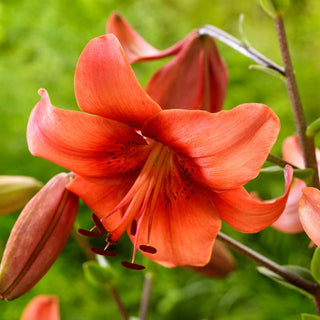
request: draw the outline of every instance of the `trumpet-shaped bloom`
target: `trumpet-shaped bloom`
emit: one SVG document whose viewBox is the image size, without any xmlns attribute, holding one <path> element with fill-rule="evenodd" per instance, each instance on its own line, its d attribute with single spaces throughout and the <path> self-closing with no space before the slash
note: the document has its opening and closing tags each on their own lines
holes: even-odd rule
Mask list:
<svg viewBox="0 0 320 320">
<path fill-rule="evenodd" d="M 300 221 L 298 210 L 299 205 L 299 201 L 302 195 L 302 189 L 306 187 L 306 185 L 303 181 L 299 179 L 295 179 L 289 195 L 285 210 L 276 222 L 271 226 L 276 229 L 283 232 L 290 233 L 297 233 L 305 231 Z M 302 153 L 299 141 L 297 135 L 289 136 L 283 143 L 282 147 L 283 159 L 299 168 L 304 168 L 304 162 Z M 317 150 L 316 155 L 319 163 L 320 155 L 319 150 Z"/>
<path fill-rule="evenodd" d="M 94 212 L 94 221 L 98 232 L 90 231 L 99 235 L 108 230 L 105 250 L 95 250 L 108 255 L 113 252 L 106 249 L 115 244 L 126 230 L 134 245 L 134 254 L 137 248 L 146 256 L 163 265 L 170 267 L 181 265 L 204 265 L 209 262 L 213 245 L 223 219 L 238 230 L 246 232 L 257 232 L 274 222 L 284 209 L 292 177 L 292 168 L 288 167 L 286 173 L 286 190 L 283 196 L 267 204 L 253 200 L 242 186 L 257 175 L 277 136 L 280 127 L 279 120 L 271 109 L 262 104 L 245 104 L 228 111 L 215 113 L 179 109 L 163 110 L 146 93 L 139 84 L 115 35 L 108 34 L 91 40 L 81 54 L 75 71 L 75 92 L 77 101 L 82 112 L 58 109 L 51 104 L 47 93 L 43 88 L 39 91 L 41 99 L 32 112 L 29 120 L 27 134 L 29 148 L 32 154 L 45 158 L 67 168 L 75 173 L 76 177 L 68 187 L 73 192 L 80 196 Z M 136 269 L 141 267 L 133 263 L 135 254 L 131 262 L 123 262 L 125 267 Z"/>
<path fill-rule="evenodd" d="M 159 51 L 146 42 L 129 24 L 122 16 L 117 13 L 113 13 L 109 18 L 107 26 L 107 32 L 115 34 L 123 47 L 129 61 L 132 63 L 140 61 L 157 59 L 168 56 L 174 55 L 174 58 L 153 75 L 146 88 L 146 92 L 164 109 L 178 108 L 187 109 L 202 109 L 212 112 L 216 112 L 221 110 L 225 97 L 228 79 L 227 70 L 225 63 L 220 56 L 214 40 L 211 36 L 199 35 L 197 30 L 193 31 L 182 40 L 173 46 L 165 50 Z"/>
<path fill-rule="evenodd" d="M 318 246 L 320 246 L 320 192 L 317 188 L 307 187 L 302 190 L 302 195 L 299 202 L 299 214 L 300 220 L 304 230 L 311 240 Z"/>
</svg>

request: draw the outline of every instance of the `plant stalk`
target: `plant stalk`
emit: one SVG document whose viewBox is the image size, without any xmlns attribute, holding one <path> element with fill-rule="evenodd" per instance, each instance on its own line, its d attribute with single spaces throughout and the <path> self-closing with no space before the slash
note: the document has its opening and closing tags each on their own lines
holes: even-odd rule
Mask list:
<svg viewBox="0 0 320 320">
<path fill-rule="evenodd" d="M 313 137 L 307 137 L 306 132 L 307 127 L 300 96 L 299 93 L 296 80 L 292 63 L 288 46 L 283 17 L 280 16 L 274 19 L 283 63 L 285 70 L 285 81 L 293 112 L 297 132 L 303 155 L 306 168 L 312 168 L 314 171 L 313 177 L 311 182 L 311 186 L 318 188 L 320 187 L 318 170 L 315 152 L 314 140 Z"/>
<path fill-rule="evenodd" d="M 313 295 L 320 303 L 320 288 L 319 284 L 315 283 L 303 278 L 300 276 L 287 270 L 287 269 L 280 265 L 257 252 L 223 233 L 219 232 L 217 238 L 241 254 L 245 256 L 261 266 L 266 268 L 280 276 L 293 285 Z M 319 295 L 319 297 L 316 296 Z"/>
<path fill-rule="evenodd" d="M 72 235 L 74 239 L 78 244 L 88 259 L 91 260 L 96 261 L 95 254 L 91 251 L 91 247 L 90 244 L 86 238 L 78 233 L 79 226 L 76 222 L 75 224 L 72 231 Z M 116 287 L 113 285 L 109 285 L 108 289 L 114 301 L 121 316 L 123 320 L 129 320 L 129 316 L 127 311 L 122 301 L 118 291 Z"/>
<path fill-rule="evenodd" d="M 152 285 L 152 280 L 153 276 L 152 273 L 148 272 L 146 272 L 145 275 L 144 284 L 141 302 L 139 314 L 139 319 L 142 320 L 146 320 L 148 311 L 150 297 Z"/>
</svg>

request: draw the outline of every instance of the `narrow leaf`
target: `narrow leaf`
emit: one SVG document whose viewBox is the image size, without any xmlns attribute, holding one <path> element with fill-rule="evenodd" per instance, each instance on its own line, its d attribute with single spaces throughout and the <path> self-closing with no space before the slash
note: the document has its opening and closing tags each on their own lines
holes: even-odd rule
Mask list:
<svg viewBox="0 0 320 320">
<path fill-rule="evenodd" d="M 286 287 L 290 289 L 291 289 L 295 290 L 308 297 L 312 297 L 311 294 L 302 289 L 295 286 L 286 281 L 284 278 L 264 267 L 258 265 L 257 269 L 260 273 L 269 278 Z M 298 266 L 282 266 L 284 267 L 290 271 L 298 274 L 305 279 L 310 281 L 312 278 L 310 271 L 308 269 Z"/>
<path fill-rule="evenodd" d="M 281 74 L 275 70 L 268 67 L 267 67 L 260 65 L 249 65 L 249 69 L 251 70 L 255 70 L 260 71 L 273 76 L 283 81 L 285 81 L 285 77 Z"/>
<path fill-rule="evenodd" d="M 309 182 L 313 174 L 313 169 L 307 168 L 309 169 L 294 169 L 294 177 L 303 180 L 307 183 Z M 271 166 L 263 168 L 260 171 L 260 173 L 267 174 L 279 174 L 283 175 L 283 168 L 282 168 L 278 166 Z"/>
<path fill-rule="evenodd" d="M 307 136 L 312 137 L 318 134 L 320 130 L 320 118 L 318 118 L 309 125 L 306 131 Z"/>
<path fill-rule="evenodd" d="M 316 248 L 316 249 L 313 256 L 311 263 L 311 273 L 314 279 L 318 282 L 320 282 L 320 248 Z"/>
<path fill-rule="evenodd" d="M 305 314 L 301 314 L 301 319 L 304 320 L 320 320 L 320 317 L 316 315 L 311 314 L 307 314 L 303 313 Z"/>
</svg>

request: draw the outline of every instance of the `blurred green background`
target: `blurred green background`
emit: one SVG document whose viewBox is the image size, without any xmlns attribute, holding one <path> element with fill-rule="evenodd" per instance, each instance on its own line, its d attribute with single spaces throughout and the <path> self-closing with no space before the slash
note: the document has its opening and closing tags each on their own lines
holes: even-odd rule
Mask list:
<svg viewBox="0 0 320 320">
<path fill-rule="evenodd" d="M 28 151 L 25 134 L 29 114 L 39 99 L 36 91 L 41 87 L 48 89 L 53 104 L 62 108 L 77 109 L 73 89 L 73 74 L 79 54 L 90 39 L 105 33 L 106 20 L 112 11 L 118 10 L 142 36 L 157 48 L 162 49 L 170 46 L 194 29 L 205 24 L 214 24 L 239 38 L 238 23 L 240 14 L 245 13 L 244 28 L 246 37 L 255 48 L 281 65 L 273 21 L 261 9 L 258 1 L 214 0 L 144 0 L 131 1 L 101 0 L 47 0 L 7 0 L 0 3 L 0 175 L 31 175 L 44 182 L 63 169 L 47 161 L 31 156 Z M 254 264 L 235 253 L 238 269 L 225 280 L 209 279 L 182 268 L 169 269 L 150 263 L 149 267 L 155 274 L 150 305 L 149 319 L 224 319 L 266 320 L 275 319 L 290 320 L 299 319 L 302 312 L 315 312 L 312 301 L 269 280 L 257 273 Z M 56 294 L 60 298 L 61 320 L 108 319 L 121 319 L 109 293 L 90 286 L 84 279 L 81 264 L 87 260 L 75 241 L 71 238 L 60 257 L 48 273 L 29 293 L 18 299 L 10 302 L 0 301 L 0 319 L 18 319 L 24 307 L 31 298 L 38 294 Z M 320 0 L 293 0 L 285 17 L 288 36 L 299 87 L 308 122 L 319 116 L 320 42 Z M 284 138 L 295 131 L 289 102 L 284 85 L 279 79 L 247 68 L 253 62 L 223 44 L 217 43 L 228 66 L 230 79 L 225 108 L 230 108 L 245 102 L 262 102 L 272 107 L 281 119 L 282 127 L 274 153 L 281 155 L 281 144 Z M 239 233 L 224 225 L 224 231 L 278 262 L 282 264 L 298 264 L 308 267 L 313 250 L 308 248 L 309 240 L 304 234 L 294 235 L 282 234 L 270 228 L 258 234 L 248 235 Z M 131 256 L 132 247 L 125 238 L 120 244 L 120 258 L 109 261 L 119 274 L 117 285 L 124 303 L 132 316 L 138 316 L 144 273 L 123 269 L 118 262 Z M 281 194 L 283 182 L 277 178 L 259 179 L 251 184 L 250 188 L 263 187 L 262 195 L 272 197 Z M 159 61 L 133 66 L 142 84 L 146 84 L 152 73 L 165 62 Z M 1 253 L 18 213 L 1 217 L 0 240 Z M 91 227 L 90 211 L 81 203 L 79 220 L 83 227 Z"/>
</svg>

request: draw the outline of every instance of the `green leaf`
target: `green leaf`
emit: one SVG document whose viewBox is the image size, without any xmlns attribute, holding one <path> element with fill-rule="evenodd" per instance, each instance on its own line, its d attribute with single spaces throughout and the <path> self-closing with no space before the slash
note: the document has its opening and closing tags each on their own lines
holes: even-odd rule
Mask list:
<svg viewBox="0 0 320 320">
<path fill-rule="evenodd" d="M 114 269 L 109 266 L 103 266 L 98 263 L 99 262 L 93 261 L 88 261 L 83 264 L 83 269 L 85 277 L 90 284 L 97 287 L 103 287 L 114 284 L 117 278 L 117 274 Z"/>
<path fill-rule="evenodd" d="M 313 256 L 311 263 L 311 273 L 314 279 L 318 282 L 320 282 L 320 248 L 316 248 L 316 249 Z"/>
<path fill-rule="evenodd" d="M 311 181 L 310 180 L 312 177 L 313 173 L 313 169 L 307 168 L 309 169 L 294 169 L 294 177 L 303 180 L 307 183 Z M 283 168 L 282 168 L 278 166 L 271 166 L 263 168 L 260 171 L 260 173 L 267 174 L 279 174 L 283 175 Z"/>
<path fill-rule="evenodd" d="M 311 314 L 307 314 L 303 313 L 305 314 L 301 314 L 301 319 L 304 320 L 319 320 L 320 318 L 319 316 Z"/>
<path fill-rule="evenodd" d="M 313 296 L 312 295 L 304 290 L 293 285 L 288 282 L 284 278 L 264 267 L 258 265 L 257 269 L 259 272 L 269 278 L 286 287 L 297 291 L 306 296 L 311 298 Z M 297 274 L 306 280 L 314 282 L 314 280 L 309 269 L 301 267 L 302 266 L 289 265 L 285 265 L 287 266 L 281 266 L 287 269 L 289 271 Z"/>
<path fill-rule="evenodd" d="M 271 17 L 276 18 L 283 15 L 288 8 L 290 3 L 290 1 L 288 0 L 260 0 L 260 3 L 263 8 Z"/>
<path fill-rule="evenodd" d="M 249 69 L 251 70 L 255 70 L 263 72 L 269 75 L 271 75 L 283 81 L 285 81 L 285 76 L 284 76 L 277 71 L 271 68 L 265 66 L 259 65 L 249 65 Z"/>
<path fill-rule="evenodd" d="M 319 133 L 320 129 L 320 118 L 318 118 L 309 125 L 306 131 L 306 135 L 310 137 L 313 137 Z"/>
<path fill-rule="evenodd" d="M 246 38 L 244 34 L 244 30 L 243 26 L 244 22 L 244 14 L 240 14 L 239 19 L 239 31 L 241 42 L 247 47 L 251 47 L 251 46 L 249 42 Z"/>
</svg>

